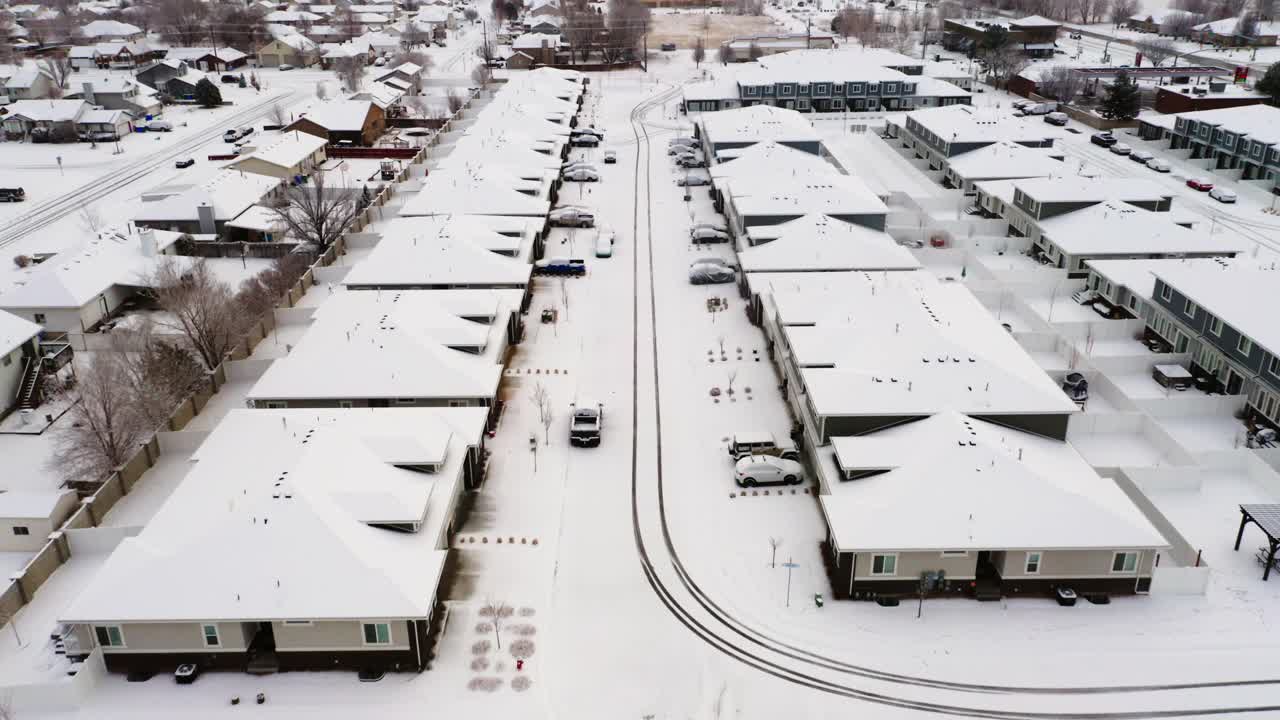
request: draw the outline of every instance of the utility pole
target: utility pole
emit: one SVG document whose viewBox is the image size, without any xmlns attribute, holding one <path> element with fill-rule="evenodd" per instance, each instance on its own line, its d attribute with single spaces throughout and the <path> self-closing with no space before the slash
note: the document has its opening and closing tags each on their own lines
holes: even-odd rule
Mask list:
<svg viewBox="0 0 1280 720">
<path fill-rule="evenodd" d="M 811 16 L 807 19 L 806 30 L 806 49 L 811 49 L 811 37 L 812 19 Z"/>
<path fill-rule="evenodd" d="M 793 558 L 789 557 L 787 562 L 782 565 L 787 568 L 786 604 L 788 608 L 790 604 L 790 596 L 792 572 L 793 569 L 799 567 L 799 565 L 793 562 Z"/>
</svg>

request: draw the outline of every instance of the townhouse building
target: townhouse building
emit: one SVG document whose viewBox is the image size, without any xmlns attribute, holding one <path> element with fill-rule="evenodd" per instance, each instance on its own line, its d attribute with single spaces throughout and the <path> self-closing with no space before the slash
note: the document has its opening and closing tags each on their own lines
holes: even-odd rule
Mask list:
<svg viewBox="0 0 1280 720">
<path fill-rule="evenodd" d="M 1280 108 L 1264 105 L 1252 105 L 1244 107 L 1204 110 L 1178 114 L 1170 131 L 1156 124 L 1145 123 L 1140 126 L 1140 134 L 1146 139 L 1160 138 L 1167 132 L 1173 150 L 1191 149 L 1190 159 L 1214 159 L 1214 170 L 1239 170 L 1241 180 L 1270 180 L 1269 188 L 1274 191 L 1280 186 Z"/>
</svg>

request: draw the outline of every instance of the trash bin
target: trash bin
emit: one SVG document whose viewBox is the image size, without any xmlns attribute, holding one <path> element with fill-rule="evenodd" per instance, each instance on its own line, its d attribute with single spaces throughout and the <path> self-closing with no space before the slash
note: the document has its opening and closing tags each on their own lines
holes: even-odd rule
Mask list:
<svg viewBox="0 0 1280 720">
<path fill-rule="evenodd" d="M 817 608 L 822 608 L 824 605 L 824 600 L 822 594 L 818 593 L 814 597 L 814 601 Z"/>
</svg>

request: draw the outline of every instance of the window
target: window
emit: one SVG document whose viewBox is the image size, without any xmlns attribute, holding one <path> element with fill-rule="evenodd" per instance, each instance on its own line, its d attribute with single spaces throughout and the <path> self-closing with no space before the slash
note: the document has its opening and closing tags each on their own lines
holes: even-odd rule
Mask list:
<svg viewBox="0 0 1280 720">
<path fill-rule="evenodd" d="M 313 625 L 313 621 L 309 620 L 285 620 L 282 625 L 289 626 L 302 626 L 309 627 Z"/>
<path fill-rule="evenodd" d="M 204 624 L 202 627 L 202 633 L 204 640 L 205 647 L 220 647 L 221 645 L 217 624 Z"/>
<path fill-rule="evenodd" d="M 29 528 L 25 526 L 13 526 L 12 531 L 15 536 L 28 536 L 30 533 Z"/>
<path fill-rule="evenodd" d="M 99 646 L 106 648 L 126 647 L 120 626 L 112 625 L 109 626 L 95 626 L 95 633 Z"/>
<path fill-rule="evenodd" d="M 744 86 L 744 94 L 747 96 L 756 96 L 760 94 L 759 88 L 754 86 Z"/>
<path fill-rule="evenodd" d="M 385 645 L 390 644 L 390 637 L 389 624 L 385 623 L 363 623 L 363 637 L 365 645 Z"/>
<path fill-rule="evenodd" d="M 1041 552 L 1026 552 L 1025 571 L 1026 574 L 1038 574 L 1040 571 L 1042 556 Z"/>
<path fill-rule="evenodd" d="M 1248 355 L 1251 351 L 1252 347 L 1252 343 L 1250 339 L 1241 335 L 1237 344 L 1237 351 L 1244 355 Z"/>
<path fill-rule="evenodd" d="M 414 405 L 416 402 L 416 400 L 412 398 L 397 398 L 394 402 L 398 405 Z"/>
<path fill-rule="evenodd" d="M 1190 318 L 1194 318 L 1196 313 L 1196 306 L 1193 302 L 1188 299 L 1184 303 L 1184 313 Z"/>
<path fill-rule="evenodd" d="M 1268 372 L 1274 376 L 1280 377 L 1280 357 L 1272 356 L 1267 364 Z"/>
<path fill-rule="evenodd" d="M 795 88 L 788 84 L 784 84 L 779 87 L 779 96 L 790 96 L 795 94 Z"/>
<path fill-rule="evenodd" d="M 964 557 L 968 556 L 968 551 L 947 550 L 949 551 L 942 551 L 941 554 L 942 557 Z"/>
<path fill-rule="evenodd" d="M 1170 286 L 1166 285 L 1162 285 L 1160 294 L 1161 298 L 1167 301 L 1171 300 L 1172 296 L 1172 290 Z"/>
<path fill-rule="evenodd" d="M 1132 573 L 1137 571 L 1138 556 L 1138 552 L 1116 552 L 1113 558 L 1112 569 L 1112 573 Z"/>
<path fill-rule="evenodd" d="M 1208 324 L 1208 329 L 1210 333 L 1221 338 L 1222 332 L 1223 324 L 1220 318 L 1215 317 L 1211 317 Z"/>
<path fill-rule="evenodd" d="M 876 554 L 872 556 L 872 575 L 894 575 L 896 572 L 896 555 L 889 554 L 885 555 Z"/>
<path fill-rule="evenodd" d="M 864 94 L 864 85 L 861 83 L 852 83 L 847 85 L 849 95 L 860 95 Z"/>
<path fill-rule="evenodd" d="M 46 323 L 46 315 L 42 313 L 34 313 L 33 318 L 35 323 L 43 325 Z"/>
<path fill-rule="evenodd" d="M 267 401 L 265 406 L 269 409 L 283 409 L 286 407 L 286 403 L 282 401 Z"/>
<path fill-rule="evenodd" d="M 345 409 L 350 409 L 354 407 L 352 400 L 340 400 L 337 407 Z"/>
</svg>

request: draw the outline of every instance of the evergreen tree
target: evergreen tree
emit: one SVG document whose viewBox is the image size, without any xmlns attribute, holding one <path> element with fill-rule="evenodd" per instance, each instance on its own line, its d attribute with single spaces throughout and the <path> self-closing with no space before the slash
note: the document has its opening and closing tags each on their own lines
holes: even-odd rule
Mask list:
<svg viewBox="0 0 1280 720">
<path fill-rule="evenodd" d="M 1123 71 L 1118 72 L 1113 82 L 1106 90 L 1106 94 L 1101 103 L 1101 114 L 1105 119 L 1126 121 L 1131 120 L 1139 115 L 1140 107 L 1140 101 L 1139 90 L 1135 82 L 1130 79 L 1127 72 Z"/>
<path fill-rule="evenodd" d="M 1280 62 L 1270 66 L 1264 76 L 1256 84 L 1256 90 L 1268 96 L 1268 101 L 1271 105 L 1280 107 Z"/>
<path fill-rule="evenodd" d="M 210 108 L 221 105 L 222 99 L 219 89 L 207 78 L 203 78 L 196 84 L 194 93 L 195 99 L 201 107 Z"/>
</svg>

